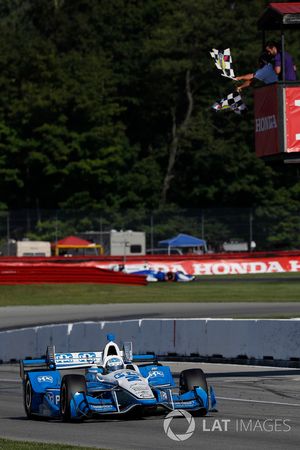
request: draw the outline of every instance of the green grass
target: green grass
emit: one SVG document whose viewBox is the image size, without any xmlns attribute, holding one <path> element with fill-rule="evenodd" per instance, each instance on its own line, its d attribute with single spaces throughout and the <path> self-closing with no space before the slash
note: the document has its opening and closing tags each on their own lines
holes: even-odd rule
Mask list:
<svg viewBox="0 0 300 450">
<path fill-rule="evenodd" d="M 46 443 L 29 442 L 17 441 L 9 440 L 0 438 L 0 449 L 7 450 L 63 450 L 81 450 L 87 448 L 87 447 L 76 446 Z M 88 450 L 91 450 L 90 446 Z"/>
<path fill-rule="evenodd" d="M 0 286 L 0 306 L 27 305 L 76 304 L 138 303 L 169 302 L 290 302 L 300 302 L 300 274 L 275 274 L 267 276 L 271 281 L 258 280 L 266 277 L 266 275 L 258 276 L 251 282 L 245 280 L 248 276 L 231 276 L 231 279 L 239 277 L 239 281 L 229 282 L 223 280 L 220 276 L 216 277 L 214 282 L 212 277 L 201 277 L 200 282 L 182 283 L 154 283 L 147 286 L 131 286 L 96 284 L 80 284 L 32 285 Z M 291 282 L 280 281 L 280 278 L 287 278 L 291 278 Z"/>
</svg>

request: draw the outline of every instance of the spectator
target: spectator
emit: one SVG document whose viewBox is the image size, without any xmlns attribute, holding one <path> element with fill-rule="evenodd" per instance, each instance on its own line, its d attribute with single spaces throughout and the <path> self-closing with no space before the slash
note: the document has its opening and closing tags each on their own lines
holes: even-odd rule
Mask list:
<svg viewBox="0 0 300 450">
<path fill-rule="evenodd" d="M 270 63 L 270 59 L 269 55 L 264 51 L 259 58 L 259 69 L 255 72 L 236 77 L 235 80 L 238 81 L 242 80 L 244 83 L 236 88 L 239 93 L 243 89 L 247 87 L 252 85 L 255 81 L 259 81 L 267 85 L 278 81 L 278 77 L 273 68 L 272 64 Z"/>
<path fill-rule="evenodd" d="M 282 59 L 281 52 L 278 45 L 273 41 L 268 41 L 265 48 L 267 53 L 273 58 L 274 70 L 281 80 L 282 78 Z M 297 79 L 296 72 L 296 67 L 294 64 L 292 56 L 288 52 L 284 51 L 285 69 L 285 81 L 294 81 Z"/>
</svg>

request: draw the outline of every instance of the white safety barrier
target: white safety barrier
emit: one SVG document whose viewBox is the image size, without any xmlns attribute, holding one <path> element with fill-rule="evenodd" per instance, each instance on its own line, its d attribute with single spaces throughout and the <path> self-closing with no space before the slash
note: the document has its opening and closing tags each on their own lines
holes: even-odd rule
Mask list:
<svg viewBox="0 0 300 450">
<path fill-rule="evenodd" d="M 0 359 L 3 363 L 13 359 L 17 360 L 29 357 L 35 358 L 44 355 L 48 345 L 55 345 L 58 352 L 86 351 L 94 351 L 103 348 L 107 334 L 114 334 L 118 343 L 132 340 L 135 353 L 153 352 L 162 356 L 170 355 L 210 357 L 217 355 L 227 358 L 235 358 L 240 357 L 257 359 L 272 358 L 276 360 L 300 360 L 300 319 L 279 320 L 217 319 L 142 319 L 138 320 L 87 322 L 41 326 L 5 331 L 0 332 Z"/>
</svg>

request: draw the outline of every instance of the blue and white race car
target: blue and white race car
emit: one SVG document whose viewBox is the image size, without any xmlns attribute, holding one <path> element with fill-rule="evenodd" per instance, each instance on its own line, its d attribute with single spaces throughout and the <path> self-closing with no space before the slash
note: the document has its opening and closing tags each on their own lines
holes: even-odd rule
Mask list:
<svg viewBox="0 0 300 450">
<path fill-rule="evenodd" d="M 206 377 L 201 369 L 190 369 L 181 371 L 179 381 L 179 393 L 174 392 L 175 384 L 169 367 L 158 363 L 155 355 L 133 355 L 131 342 L 127 342 L 121 351 L 113 336 L 108 334 L 108 342 L 102 352 L 56 353 L 54 347 L 48 347 L 45 359 L 27 360 L 20 361 L 20 371 L 23 382 L 24 398 L 24 405 L 27 416 L 32 419 L 41 416 L 52 418 L 60 418 L 66 421 L 77 421 L 97 416 L 130 414 L 134 413 L 141 416 L 153 412 L 160 407 L 167 411 L 178 409 L 184 409 L 195 415 L 206 415 L 210 409 L 215 411 L 216 403 L 215 395 L 212 387 L 208 390 Z"/>
<path fill-rule="evenodd" d="M 110 266 L 110 269 L 117 272 L 123 272 L 131 274 L 144 276 L 148 282 L 185 282 L 195 281 L 195 276 L 186 273 L 181 270 L 169 270 L 165 267 L 152 266 L 147 263 L 142 264 L 130 265 L 119 264 Z"/>
</svg>

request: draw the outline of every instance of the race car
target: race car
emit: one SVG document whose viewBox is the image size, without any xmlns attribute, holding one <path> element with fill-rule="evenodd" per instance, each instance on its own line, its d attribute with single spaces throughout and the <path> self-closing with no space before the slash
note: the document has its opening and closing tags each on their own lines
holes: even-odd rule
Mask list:
<svg viewBox="0 0 300 450">
<path fill-rule="evenodd" d="M 148 282 L 163 282 L 167 281 L 178 282 L 189 282 L 195 280 L 195 276 L 183 272 L 179 270 L 172 271 L 162 267 L 156 268 L 146 263 L 142 265 L 126 266 L 124 264 L 120 264 L 111 266 L 111 270 L 119 272 L 120 271 L 131 274 L 144 276 Z"/>
<path fill-rule="evenodd" d="M 121 351 L 113 335 L 108 335 L 108 341 L 102 352 L 56 353 L 53 346 L 47 348 L 46 358 L 32 360 L 28 359 L 20 361 L 20 374 L 23 382 L 24 402 L 25 411 L 28 418 L 33 419 L 42 416 L 50 418 L 59 418 L 66 422 L 75 421 L 81 421 L 88 418 L 115 415 L 127 415 L 133 413 L 139 416 L 150 414 L 159 408 L 169 412 L 175 409 L 184 409 L 195 415 L 206 415 L 210 409 L 215 411 L 216 403 L 215 395 L 212 387 L 208 390 L 206 377 L 201 369 L 189 369 L 181 372 L 179 382 L 179 392 L 174 393 L 175 383 L 169 367 L 161 365 L 154 354 L 138 355 L 133 355 L 131 342 L 125 343 Z"/>
<path fill-rule="evenodd" d="M 181 271 L 165 271 L 162 269 L 155 270 L 153 269 L 145 269 L 143 270 L 136 271 L 134 272 L 130 272 L 133 274 L 146 276 L 147 281 L 150 282 L 158 282 L 168 281 L 179 282 L 188 282 L 193 281 L 195 280 L 195 276 L 187 274 Z"/>
</svg>

